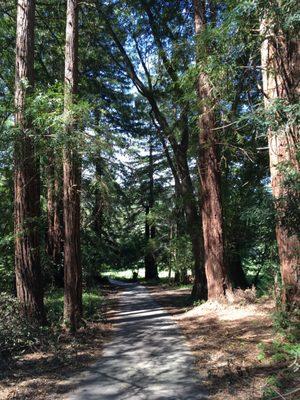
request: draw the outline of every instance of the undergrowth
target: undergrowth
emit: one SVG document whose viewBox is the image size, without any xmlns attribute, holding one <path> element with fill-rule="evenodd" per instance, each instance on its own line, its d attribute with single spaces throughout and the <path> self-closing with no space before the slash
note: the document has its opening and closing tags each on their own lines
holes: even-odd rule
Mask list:
<svg viewBox="0 0 300 400">
<path fill-rule="evenodd" d="M 273 325 L 276 337 L 272 343 L 268 344 L 261 344 L 259 358 L 260 361 L 266 360 L 272 365 L 281 367 L 269 377 L 263 395 L 263 400 L 268 400 L 276 397 L 285 399 L 287 396 L 300 395 L 299 383 L 300 365 L 300 318 L 300 311 L 296 309 L 291 312 L 281 311 L 276 311 L 273 316 Z M 298 398 L 296 397 L 288 397 L 291 398 Z"/>
<path fill-rule="evenodd" d="M 11 360 L 15 357 L 24 353 L 55 346 L 62 332 L 63 312 L 63 290 L 55 290 L 46 294 L 45 299 L 45 306 L 47 314 L 47 325 L 42 327 L 32 324 L 20 316 L 20 306 L 17 299 L 11 295 L 6 293 L 1 293 L 0 302 L 0 366 Z M 103 317 L 101 310 L 101 306 L 103 303 L 103 298 L 99 289 L 90 289 L 83 293 L 83 308 L 84 312 L 83 319 L 83 323 L 102 321 Z"/>
</svg>

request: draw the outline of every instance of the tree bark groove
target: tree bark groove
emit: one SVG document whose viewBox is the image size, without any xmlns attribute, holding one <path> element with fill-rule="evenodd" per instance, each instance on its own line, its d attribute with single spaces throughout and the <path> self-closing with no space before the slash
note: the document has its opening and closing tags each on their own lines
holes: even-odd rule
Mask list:
<svg viewBox="0 0 300 400">
<path fill-rule="evenodd" d="M 81 161 L 78 152 L 78 144 L 76 138 L 76 124 L 70 113 L 78 89 L 78 0 L 67 0 L 67 7 L 66 35 L 65 58 L 65 111 L 66 125 L 65 129 L 66 137 L 66 142 L 63 153 L 63 192 L 64 214 L 64 283 L 65 287 L 64 300 L 64 318 L 65 326 L 73 332 L 77 330 L 80 325 L 82 314 L 82 279 L 81 262 L 80 239 L 80 197 L 81 175 Z"/>
<path fill-rule="evenodd" d="M 277 213 L 276 236 L 277 240 L 282 282 L 282 300 L 283 304 L 287 309 L 297 307 L 300 302 L 300 241 L 296 234 L 290 234 L 282 219 L 286 211 L 286 207 L 285 202 L 279 201 L 286 196 L 286 192 L 284 188 L 284 173 L 281 168 L 286 163 L 288 163 L 299 172 L 299 163 L 296 157 L 296 146 L 299 141 L 299 129 L 295 126 L 287 128 L 280 128 L 278 132 L 269 127 L 268 134 L 268 141 L 272 190 L 275 202 L 275 206 Z M 300 40 L 288 40 L 282 32 L 275 33 L 272 27 L 273 25 L 271 20 L 263 19 L 261 23 L 261 34 L 263 39 L 261 49 L 261 58 L 263 81 L 264 101 L 266 109 L 270 108 L 274 102 L 279 99 L 291 101 L 299 99 L 300 60 L 299 61 Z"/>
<path fill-rule="evenodd" d="M 198 166 L 201 185 L 201 208 L 204 248 L 204 262 L 207 281 L 208 299 L 220 299 L 224 298 L 226 289 L 230 287 L 224 260 L 223 221 L 220 186 L 220 176 L 217 147 L 218 138 L 214 130 L 216 124 L 213 104 L 212 89 L 207 76 L 204 72 L 200 72 L 198 77 L 197 90 L 200 111 L 199 122 L 199 151 Z M 203 33 L 206 27 L 206 1 L 194 0 L 194 12 L 196 37 Z M 203 47 L 202 51 L 205 55 L 209 49 Z"/>
<path fill-rule="evenodd" d="M 32 124 L 29 117 L 24 115 L 27 106 L 28 96 L 33 91 L 34 83 L 34 40 L 35 6 L 35 0 L 19 0 L 17 11 L 16 54 L 15 87 L 15 124 L 18 130 L 18 135 L 15 142 L 14 155 L 14 212 L 15 234 L 15 263 L 17 296 L 21 304 L 23 314 L 30 319 L 41 322 L 45 322 L 45 317 L 43 301 L 43 295 L 40 259 L 39 221 L 40 213 L 40 184 L 39 163 L 35 151 L 35 146 L 33 135 Z"/>
</svg>

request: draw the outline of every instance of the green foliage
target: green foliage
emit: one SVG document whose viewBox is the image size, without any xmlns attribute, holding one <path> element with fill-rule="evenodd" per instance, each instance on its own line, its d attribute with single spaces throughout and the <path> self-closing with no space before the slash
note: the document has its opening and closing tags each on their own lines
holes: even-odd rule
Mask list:
<svg viewBox="0 0 300 400">
<path fill-rule="evenodd" d="M 2 206 L 0 216 L 0 233 L 1 231 L 0 240 L 0 293 L 2 290 L 8 292 L 12 290 L 14 277 L 13 265 L 14 259 L 14 250 L 13 217 L 12 187 L 11 169 L 5 167 L 2 169 L 0 164 L 0 195 Z"/>
<path fill-rule="evenodd" d="M 298 309 L 294 309 L 290 311 L 286 311 L 281 309 L 280 300 L 276 300 L 278 301 L 277 310 L 273 316 L 274 325 L 274 329 L 282 335 L 291 343 L 296 343 L 300 338 L 300 313 Z"/>
<path fill-rule="evenodd" d="M 268 376 L 267 381 L 263 392 L 263 396 L 262 399 L 265 400 L 271 399 L 275 397 L 278 393 L 278 391 L 277 391 L 280 386 L 280 380 L 274 375 L 273 375 L 269 377 Z"/>
<path fill-rule="evenodd" d="M 201 195 L 196 165 L 199 153 L 198 128 L 199 107 L 195 85 L 199 72 L 206 73 L 211 86 L 217 128 L 215 132 L 220 160 L 226 261 L 229 266 L 236 264 L 242 266 L 250 284 L 256 284 L 261 295 L 268 291 L 278 270 L 278 263 L 274 230 L 276 221 L 270 188 L 268 158 L 266 150 L 268 128 L 279 133 L 300 123 L 299 99 L 277 99 L 265 110 L 261 88 L 260 50 L 262 39 L 258 31 L 260 19 L 264 16 L 273 20 L 277 35 L 286 34 L 291 37 L 299 31 L 300 14 L 297 0 L 237 0 L 213 1 L 207 4 L 207 23 L 205 31 L 194 40 L 193 14 L 184 2 L 150 2 L 158 37 L 154 37 L 145 8 L 146 3 L 133 0 L 114 2 L 114 8 L 104 2 L 100 13 L 96 3 L 84 2 L 80 4 L 79 66 L 80 76 L 79 92 L 68 112 L 64 113 L 64 87 L 62 82 L 64 63 L 65 2 L 50 1 L 37 3 L 35 62 L 35 89 L 26 100 L 26 116 L 32 120 L 32 135 L 41 164 L 41 193 L 42 215 L 39 221 L 44 279 L 50 289 L 57 269 L 46 256 L 48 167 L 53 163 L 51 156 L 55 155 L 55 167 L 61 180 L 62 147 L 76 147 L 82 156 L 81 217 L 82 262 L 84 283 L 90 287 L 109 266 L 116 276 L 125 277 L 144 266 L 144 255 L 150 251 L 154 254 L 161 274 L 167 270 L 180 274 L 193 269 L 193 258 L 182 201 L 175 192 L 173 177 L 165 156 L 166 149 L 172 157 L 180 142 L 182 115 L 187 115 L 186 128 L 190 134 L 187 160 L 195 189 L 195 199 L 200 209 Z M 13 181 L 13 144 L 20 132 L 13 126 L 14 58 L 16 9 L 14 1 L 8 0 L 1 6 L 0 23 L 0 291 L 12 292 L 14 276 Z M 291 233 L 299 234 L 300 219 L 299 174 L 290 164 L 281 165 L 285 178 L 284 186 L 285 196 L 278 200 L 278 208 L 287 210 L 279 219 Z M 139 78 L 152 94 L 158 108 L 171 128 L 165 138 L 165 149 L 161 142 L 162 131 L 153 119 L 153 109 L 134 86 L 128 76 L 124 57 L 109 34 L 104 13 L 127 53 Z M 18 348 L 27 348 L 35 344 L 35 328 L 25 324 L 24 333 L 12 318 L 12 343 L 8 344 L 8 354 Z M 58 330 L 62 321 L 63 292 L 52 291 L 46 299 L 49 323 Z M 156 227 L 156 237 L 145 242 L 146 207 L 150 205 L 150 169 L 149 142 L 153 146 L 153 203 L 148 217 L 148 224 Z M 84 294 L 85 318 L 96 318 L 99 299 L 97 293 Z M 18 305 L 6 293 L 7 315 L 18 314 Z M 289 331 L 286 315 L 280 315 L 274 323 Z M 170 133 L 177 145 L 172 149 L 168 141 Z M 67 133 L 65 128 L 70 122 L 75 128 Z M 166 65 L 165 56 L 173 72 L 171 77 Z M 4 322 L 10 320 L 3 310 Z"/>
<path fill-rule="evenodd" d="M 273 398 L 276 394 L 277 396 L 279 391 L 283 392 L 281 388 L 287 388 L 287 382 L 294 382 L 299 372 L 300 347 L 299 343 L 292 343 L 285 340 L 274 340 L 272 344 L 268 345 L 261 345 L 260 348 L 259 360 L 271 362 L 274 365 L 282 365 L 280 372 L 269 376 L 266 383 L 263 394 L 263 399 L 266 400 Z"/>
<path fill-rule="evenodd" d="M 20 316 L 20 307 L 17 299 L 8 293 L 2 292 L 0 299 L 0 358 L 6 359 L 14 355 L 25 351 L 40 344 L 39 337 L 39 328 L 31 324 Z"/>
<path fill-rule="evenodd" d="M 101 314 L 101 307 L 103 303 L 103 298 L 99 289 L 95 288 L 91 288 L 83 291 L 82 304 L 83 302 L 83 316 L 84 320 L 89 321 L 93 321 L 95 322 L 101 320 L 103 316 Z M 45 300 L 45 304 L 47 312 L 49 323 L 53 328 L 58 328 L 62 325 L 63 321 L 63 309 L 64 299 L 63 290 L 53 290 L 46 295 Z"/>
<path fill-rule="evenodd" d="M 284 194 L 276 202 L 276 206 L 279 211 L 278 216 L 278 221 L 288 230 L 290 235 L 296 235 L 300 236 L 300 173 L 294 166 L 289 163 L 280 165 L 280 169 L 284 176 L 283 189 Z M 298 152 L 298 158 L 300 153 Z"/>
<path fill-rule="evenodd" d="M 48 325 L 43 327 L 32 324 L 26 319 L 20 316 L 20 306 L 17 299 L 8 293 L 2 292 L 0 299 L 0 360 L 10 360 L 11 358 L 26 352 L 53 344 L 55 347 L 55 343 L 61 333 L 61 327 L 63 320 L 63 303 L 64 299 L 62 290 L 56 290 L 48 293 L 45 298 L 45 304 L 47 312 Z M 96 288 L 83 291 L 83 317 L 85 322 L 90 321 L 97 322 L 103 320 L 102 308 L 103 300 L 100 290 Z"/>
<path fill-rule="evenodd" d="M 262 360 L 269 358 L 275 363 L 280 362 L 290 363 L 295 361 L 295 368 L 300 356 L 300 347 L 299 343 L 294 343 L 288 342 L 281 340 L 274 340 L 271 345 L 260 345 L 260 352 L 259 359 Z"/>
<path fill-rule="evenodd" d="M 171 267 L 173 271 L 181 273 L 184 270 L 191 271 L 193 267 L 193 258 L 190 239 L 187 235 L 182 235 L 171 239 L 169 247 L 169 254 Z"/>
<path fill-rule="evenodd" d="M 289 312 L 279 309 L 273 314 L 273 323 L 275 338 L 271 343 L 259 345 L 260 352 L 258 357 L 259 361 L 264 361 L 273 364 L 274 366 L 281 365 L 280 372 L 274 373 L 269 377 L 264 390 L 264 394 L 263 398 L 267 400 L 273 397 L 281 387 L 287 387 L 287 382 L 294 382 L 299 374 L 300 362 L 300 314 L 298 309 Z"/>
</svg>

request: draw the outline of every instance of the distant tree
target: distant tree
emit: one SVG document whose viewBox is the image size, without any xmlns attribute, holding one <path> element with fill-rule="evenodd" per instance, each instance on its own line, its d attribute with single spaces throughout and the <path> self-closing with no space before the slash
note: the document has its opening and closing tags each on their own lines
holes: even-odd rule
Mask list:
<svg viewBox="0 0 300 400">
<path fill-rule="evenodd" d="M 155 204 L 154 185 L 154 173 L 153 140 L 150 134 L 149 145 L 149 164 L 148 168 L 149 176 L 149 182 L 148 197 L 146 200 L 145 230 L 146 245 L 145 262 L 145 279 L 158 279 L 157 263 L 154 251 L 154 242 L 156 235 L 156 229 L 155 222 L 151 216 L 151 212 L 153 212 L 154 202 Z"/>
<path fill-rule="evenodd" d="M 19 0 L 17 10 L 16 60 L 15 83 L 15 117 L 16 135 L 14 153 L 14 179 L 15 257 L 16 283 L 17 295 L 22 307 L 22 312 L 29 318 L 41 322 L 45 322 L 45 316 L 43 302 L 43 285 L 41 276 L 40 253 L 40 231 L 39 227 L 40 219 L 40 181 L 38 157 L 35 151 L 35 134 L 29 114 L 29 96 L 33 93 L 34 81 L 34 40 L 35 0 Z"/>
<path fill-rule="evenodd" d="M 153 85 L 154 78 L 144 59 L 138 42 L 135 41 L 138 57 L 144 72 L 145 82 L 140 78 L 133 60 L 126 49 L 122 39 L 117 33 L 112 20 L 108 18 L 103 10 L 99 8 L 100 15 L 104 18 L 107 31 L 112 38 L 116 47 L 119 51 L 124 68 L 138 91 L 148 102 L 153 120 L 157 130 L 157 134 L 161 141 L 172 173 L 182 199 L 187 220 L 187 228 L 191 239 L 194 258 L 194 283 L 192 293 L 194 299 L 207 299 L 206 279 L 203 267 L 202 247 L 202 239 L 199 215 L 197 205 L 197 201 L 188 161 L 188 154 L 190 142 L 189 109 L 189 101 L 185 98 L 183 90 L 180 86 L 179 73 L 176 69 L 176 64 L 171 62 L 164 44 L 158 23 L 156 14 L 154 15 L 150 4 L 146 2 L 141 5 L 142 9 L 138 11 L 147 15 L 147 23 L 159 58 L 165 71 L 163 81 L 167 81 L 171 95 L 167 100 L 167 107 L 174 107 L 175 115 L 170 119 L 160 101 L 166 94 L 167 89 L 158 91 Z M 167 35 L 171 33 L 168 29 Z"/>
</svg>

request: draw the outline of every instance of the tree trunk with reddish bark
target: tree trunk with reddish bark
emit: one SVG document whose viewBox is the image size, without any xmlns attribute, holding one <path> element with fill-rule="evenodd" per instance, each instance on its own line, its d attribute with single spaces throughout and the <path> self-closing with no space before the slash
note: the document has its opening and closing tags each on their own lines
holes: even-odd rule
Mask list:
<svg viewBox="0 0 300 400">
<path fill-rule="evenodd" d="M 78 88 L 78 0 L 67 0 L 67 7 L 66 35 L 65 58 L 65 115 L 67 120 L 65 129 L 66 139 L 63 155 L 63 191 L 64 213 L 64 281 L 65 286 L 64 301 L 64 318 L 65 326 L 71 331 L 76 331 L 80 324 L 82 316 L 82 277 L 81 262 L 80 239 L 80 196 L 81 174 L 81 161 L 78 151 L 78 144 L 76 138 L 76 124 L 70 115 L 70 110 L 76 99 L 75 98 Z"/>
<path fill-rule="evenodd" d="M 40 181 L 38 157 L 35 152 L 32 124 L 29 117 L 25 115 L 28 95 L 33 92 L 34 80 L 34 40 L 35 0 L 19 0 L 17 11 L 16 56 L 15 87 L 15 125 L 19 132 L 15 142 L 14 155 L 14 211 L 15 233 L 15 256 L 16 288 L 17 296 L 21 304 L 23 314 L 29 319 L 43 323 L 45 319 L 43 300 L 43 286 L 41 274 L 40 257 L 39 223 L 40 213 Z"/>
<path fill-rule="evenodd" d="M 281 127 L 276 132 L 269 127 L 268 134 L 268 140 L 272 189 L 277 215 L 276 233 L 282 281 L 282 302 L 287 309 L 297 307 L 300 300 L 300 242 L 298 236 L 289 233 L 283 221 L 283 217 L 287 210 L 285 201 L 279 201 L 287 195 L 284 185 L 285 176 L 281 167 L 286 163 L 299 172 L 299 163 L 296 157 L 296 147 L 299 142 L 299 130 L 297 126 Z M 299 99 L 300 57 L 299 53 L 300 47 L 300 41 L 288 39 L 279 27 L 274 26 L 273 21 L 263 20 L 261 24 L 261 34 L 263 38 L 261 49 L 261 59 L 263 79 L 263 87 L 265 108 L 269 109 L 279 99 L 286 101 L 286 105 Z M 274 120 L 277 116 L 275 110 Z"/>
<path fill-rule="evenodd" d="M 198 162 L 202 196 L 201 203 L 201 207 L 204 247 L 204 262 L 207 281 L 208 295 L 208 299 L 220 299 L 224 298 L 226 290 L 229 286 L 224 259 L 223 222 L 220 187 L 220 176 L 217 147 L 218 138 L 215 129 L 216 125 L 213 107 L 212 89 L 209 82 L 208 76 L 204 73 L 200 71 L 197 87 L 197 92 L 200 105 L 199 128 L 199 158 Z M 194 0 L 195 30 L 197 38 L 204 31 L 206 26 L 205 1 Z M 202 50 L 205 55 L 208 51 L 206 48 Z"/>
</svg>

